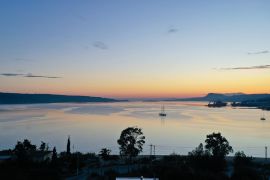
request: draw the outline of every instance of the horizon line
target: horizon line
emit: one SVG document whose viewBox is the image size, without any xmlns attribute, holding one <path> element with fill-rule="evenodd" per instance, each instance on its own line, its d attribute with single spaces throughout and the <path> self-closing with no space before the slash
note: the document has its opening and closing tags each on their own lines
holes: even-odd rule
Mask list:
<svg viewBox="0 0 270 180">
<path fill-rule="evenodd" d="M 96 97 L 107 98 L 123 100 L 124 99 L 129 99 L 134 100 L 139 99 L 137 100 L 144 99 L 149 99 L 147 100 L 154 99 L 173 99 L 190 98 L 203 97 L 209 94 L 243 94 L 247 95 L 256 94 L 270 94 L 270 93 L 266 92 L 257 93 L 253 93 L 235 92 L 224 93 L 222 92 L 211 92 L 199 94 L 189 95 L 184 95 L 184 94 L 177 96 L 151 96 L 139 96 L 141 95 L 135 96 L 137 95 L 131 96 L 118 96 L 110 95 L 112 96 L 106 95 L 90 95 L 82 94 L 64 93 L 50 93 L 40 92 L 42 93 L 34 92 L 16 92 L 4 91 L 0 91 L 0 93 L 6 93 L 25 94 L 39 94 L 54 95 L 58 95 L 73 96 L 77 96 Z"/>
</svg>

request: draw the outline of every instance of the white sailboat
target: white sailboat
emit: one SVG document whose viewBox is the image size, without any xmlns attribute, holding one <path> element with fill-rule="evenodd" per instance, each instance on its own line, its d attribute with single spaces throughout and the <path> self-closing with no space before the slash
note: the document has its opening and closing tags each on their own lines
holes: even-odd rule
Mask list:
<svg viewBox="0 0 270 180">
<path fill-rule="evenodd" d="M 161 108 L 161 113 L 160 111 L 159 116 L 162 116 L 163 117 L 167 115 L 165 112 L 165 109 L 164 104 Z"/>
</svg>

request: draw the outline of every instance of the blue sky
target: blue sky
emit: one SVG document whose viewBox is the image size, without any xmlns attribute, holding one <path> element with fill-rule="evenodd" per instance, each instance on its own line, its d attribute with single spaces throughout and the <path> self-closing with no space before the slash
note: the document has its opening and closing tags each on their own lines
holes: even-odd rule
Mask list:
<svg viewBox="0 0 270 180">
<path fill-rule="evenodd" d="M 230 0 L 178 1 L 168 0 L 164 1 L 122 0 L 109 1 L 101 0 L 67 0 L 25 1 L 14 0 L 8 1 L 2 0 L 0 4 L 0 64 L 0 73 L 24 74 L 16 76 L 0 76 L 0 91 L 21 92 L 76 94 L 122 97 L 131 97 L 190 96 L 204 94 L 209 91 L 222 92 L 240 91 L 249 93 L 270 92 L 270 86 L 265 80 L 270 80 L 270 74 L 268 68 L 243 70 L 219 70 L 223 68 L 248 67 L 269 65 L 270 37 L 270 0 Z M 27 78 L 23 75 L 30 75 L 37 76 L 60 77 L 62 78 Z"/>
</svg>

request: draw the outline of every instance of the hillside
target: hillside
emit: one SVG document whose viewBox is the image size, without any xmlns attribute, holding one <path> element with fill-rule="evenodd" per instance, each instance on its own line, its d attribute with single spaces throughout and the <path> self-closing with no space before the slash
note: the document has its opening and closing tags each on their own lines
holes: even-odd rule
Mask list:
<svg viewBox="0 0 270 180">
<path fill-rule="evenodd" d="M 235 102 L 252 101 L 250 100 L 254 101 L 266 98 L 270 98 L 270 94 L 244 94 L 242 93 L 228 94 L 210 93 L 203 97 L 185 98 L 181 98 L 169 99 L 169 101 L 220 101 L 231 102 Z"/>
<path fill-rule="evenodd" d="M 96 102 L 118 102 L 118 100 L 107 98 L 98 97 L 84 96 L 73 96 L 65 95 L 45 94 L 30 94 L 10 93 L 1 93 L 0 91 L 0 104 L 26 104 L 45 103 L 77 103 Z"/>
</svg>

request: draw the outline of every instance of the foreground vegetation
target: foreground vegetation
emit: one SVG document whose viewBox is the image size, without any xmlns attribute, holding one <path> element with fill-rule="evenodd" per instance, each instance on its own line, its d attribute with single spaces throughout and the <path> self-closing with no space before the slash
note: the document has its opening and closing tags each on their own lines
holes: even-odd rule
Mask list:
<svg viewBox="0 0 270 180">
<path fill-rule="evenodd" d="M 162 180 L 171 179 L 224 179 L 236 179 L 251 180 L 268 179 L 270 174 L 270 168 L 269 164 L 263 163 L 255 163 L 252 157 L 248 157 L 242 152 L 236 152 L 232 162 L 225 158 L 228 154 L 234 152 L 226 138 L 219 133 L 213 133 L 206 136 L 205 145 L 201 144 L 187 155 L 185 156 L 174 154 L 167 156 L 139 156 L 142 151 L 145 143 L 145 138 L 141 129 L 136 127 L 130 127 L 122 131 L 117 143 L 119 144 L 120 155 L 111 155 L 111 149 L 103 148 L 98 155 L 92 153 L 84 154 L 77 152 L 71 153 L 70 148 L 70 138 L 68 138 L 66 151 L 58 154 L 55 147 L 51 149 L 46 143 L 42 142 L 39 148 L 28 140 L 21 141 L 17 142 L 15 149 L 3 151 L 0 154 L 10 155 L 10 157 L 0 163 L 0 179 L 64 179 L 68 177 L 79 177 L 83 179 L 112 179 L 123 176 L 138 177 L 142 176 L 147 177 L 156 177 Z"/>
</svg>

